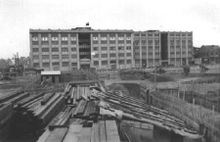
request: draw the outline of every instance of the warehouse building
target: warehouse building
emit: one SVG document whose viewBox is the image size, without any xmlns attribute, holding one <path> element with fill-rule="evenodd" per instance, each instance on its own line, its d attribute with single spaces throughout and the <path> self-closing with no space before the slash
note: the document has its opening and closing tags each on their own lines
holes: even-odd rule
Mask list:
<svg viewBox="0 0 220 142">
<path fill-rule="evenodd" d="M 157 30 L 145 31 L 136 32 L 132 30 L 96 30 L 89 27 L 78 27 L 71 29 L 30 29 L 30 55 L 33 67 L 39 69 L 50 70 L 69 71 L 75 69 L 86 69 L 90 68 L 103 69 L 122 69 L 136 67 L 142 68 L 161 65 L 169 65 L 178 66 L 188 64 L 192 57 L 192 32 L 161 32 Z"/>
<path fill-rule="evenodd" d="M 134 66 L 133 59 L 133 43 L 132 30 L 94 30 L 89 27 L 79 27 L 74 29 L 64 30 L 40 30 L 42 29 L 36 30 L 30 29 L 30 54 L 32 61 L 33 67 L 38 68 L 42 68 L 46 70 L 59 70 L 64 71 L 68 70 L 86 68 L 107 69 L 130 68 Z"/>
</svg>

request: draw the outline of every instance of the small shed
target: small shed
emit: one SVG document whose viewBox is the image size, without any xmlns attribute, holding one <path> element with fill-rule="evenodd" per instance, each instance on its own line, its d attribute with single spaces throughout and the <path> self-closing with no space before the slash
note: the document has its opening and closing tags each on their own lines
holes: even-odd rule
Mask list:
<svg viewBox="0 0 220 142">
<path fill-rule="evenodd" d="M 41 74 L 41 81 L 48 80 L 49 79 L 54 83 L 59 83 L 60 81 L 61 75 L 61 71 L 42 71 Z"/>
</svg>

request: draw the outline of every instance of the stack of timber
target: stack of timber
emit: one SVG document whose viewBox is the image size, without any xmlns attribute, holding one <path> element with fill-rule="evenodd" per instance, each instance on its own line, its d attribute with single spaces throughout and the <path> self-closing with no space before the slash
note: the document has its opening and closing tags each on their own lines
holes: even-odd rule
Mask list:
<svg viewBox="0 0 220 142">
<path fill-rule="evenodd" d="M 38 140 L 38 142 L 120 142 L 120 139 L 118 129 L 115 120 L 101 120 L 95 123 L 90 123 L 90 125 L 86 125 L 81 122 L 77 121 L 73 121 L 70 125 L 62 127 L 57 127 L 51 130 L 47 130 Z"/>
<path fill-rule="evenodd" d="M 16 112 L 15 115 L 13 126 L 14 126 L 14 132 L 13 134 L 17 136 L 20 135 L 29 134 L 31 135 L 36 134 L 40 134 L 48 123 L 52 120 L 54 116 L 55 116 L 61 111 L 64 106 L 64 99 L 63 95 L 56 93 L 49 93 L 43 94 L 45 93 L 41 93 L 38 95 L 29 97 L 18 103 L 15 107 Z"/>
<path fill-rule="evenodd" d="M 9 90 L 4 93 L 1 93 L 0 98 L 0 138 L 3 137 L 7 136 L 8 133 L 10 129 L 12 120 L 15 112 L 14 111 L 13 107 L 14 105 L 15 104 L 21 100 L 29 96 L 29 93 L 21 91 L 20 89 L 15 89 L 13 90 Z"/>
<path fill-rule="evenodd" d="M 84 142 L 116 142 L 122 140 L 128 142 L 129 140 L 125 131 L 118 129 L 120 122 L 124 121 L 131 122 L 139 123 L 141 127 L 145 128 L 145 124 L 150 124 L 170 132 L 174 132 L 175 134 L 195 140 L 202 138 L 196 131 L 186 128 L 184 121 L 181 120 L 173 116 L 165 110 L 154 107 L 146 104 L 143 100 L 135 98 L 130 96 L 120 95 L 110 92 L 105 91 L 105 88 L 100 84 L 96 82 L 79 82 L 77 83 L 69 83 L 66 88 L 64 94 L 66 101 L 66 106 L 53 120 L 50 124 L 48 128 L 38 140 L 38 142 L 67 142 L 71 141 Z"/>
<path fill-rule="evenodd" d="M 55 116 L 61 111 L 65 104 L 64 101 L 65 100 L 63 95 L 58 93 L 50 92 L 52 93 L 41 93 L 33 95 L 28 93 L 21 90 L 13 90 L 13 91 L 5 93 L 1 93 L 0 98 L 0 136 L 5 135 L 5 137 L 12 137 L 10 136 L 17 137 L 24 136 L 24 137 L 36 135 L 40 134 L 43 130 L 53 118 Z M 6 136 L 5 134 L 9 134 L 11 134 Z"/>
</svg>

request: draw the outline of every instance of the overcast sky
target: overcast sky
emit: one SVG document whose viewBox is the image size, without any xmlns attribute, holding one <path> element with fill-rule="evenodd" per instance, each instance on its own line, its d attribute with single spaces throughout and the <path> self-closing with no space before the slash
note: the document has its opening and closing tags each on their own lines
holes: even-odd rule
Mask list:
<svg viewBox="0 0 220 142">
<path fill-rule="evenodd" d="M 165 31 L 193 31 L 194 46 L 200 46 L 206 44 L 211 44 L 220 45 L 220 0 L 143 0 L 46 0 L 0 0 L 0 49 L 0 58 L 5 58 L 12 57 L 14 53 L 19 52 L 20 56 L 29 56 L 29 29 L 32 28 L 62 28 L 71 28 L 79 26 L 85 26 L 85 22 L 89 22 L 91 27 L 95 29 L 122 29 L 145 30 L 151 30 L 153 29 Z"/>
</svg>

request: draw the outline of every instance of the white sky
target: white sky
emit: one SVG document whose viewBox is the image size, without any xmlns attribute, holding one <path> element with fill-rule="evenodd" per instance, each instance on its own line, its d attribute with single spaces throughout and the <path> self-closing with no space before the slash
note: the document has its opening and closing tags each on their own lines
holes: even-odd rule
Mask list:
<svg viewBox="0 0 220 142">
<path fill-rule="evenodd" d="M 95 29 L 122 29 L 145 30 L 150 30 L 155 29 L 165 31 L 193 31 L 194 46 L 200 46 L 206 44 L 215 44 L 220 45 L 220 0 L 144 0 L 0 0 L 0 58 L 5 58 L 12 57 L 14 53 L 19 52 L 20 56 L 29 56 L 29 29 L 32 28 L 62 28 L 71 28 L 79 26 L 85 26 L 85 22 L 89 22 L 91 27 Z"/>
</svg>

